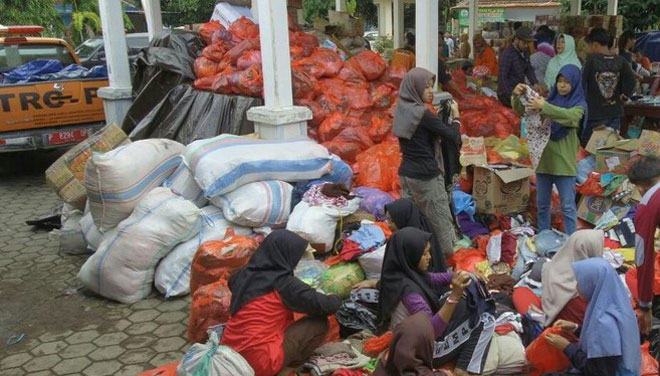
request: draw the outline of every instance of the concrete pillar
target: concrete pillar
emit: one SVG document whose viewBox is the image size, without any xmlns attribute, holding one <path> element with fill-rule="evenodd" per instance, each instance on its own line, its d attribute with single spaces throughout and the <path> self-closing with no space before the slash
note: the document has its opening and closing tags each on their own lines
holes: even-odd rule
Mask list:
<svg viewBox="0 0 660 376">
<path fill-rule="evenodd" d="M 104 100 L 105 117 L 108 124 L 115 123 L 120 126 L 132 102 L 132 89 L 126 42 L 124 28 L 123 13 L 121 2 L 114 0 L 99 0 L 99 10 L 102 26 L 104 45 L 109 76 L 109 86 L 98 89 L 98 96 Z"/>
<path fill-rule="evenodd" d="M 153 40 L 156 35 L 162 31 L 163 27 L 161 8 L 160 0 L 141 0 L 144 11 L 147 24 L 149 39 L 150 41 Z"/>
<path fill-rule="evenodd" d="M 250 9 L 255 23 L 258 23 L 258 9 L 257 5 L 256 0 L 251 0 L 251 7 Z"/>
<path fill-rule="evenodd" d="M 570 15 L 575 16 L 581 15 L 582 0 L 571 0 L 570 9 Z"/>
<path fill-rule="evenodd" d="M 618 13 L 618 0 L 608 0 L 607 15 L 617 15 Z"/>
<path fill-rule="evenodd" d="M 335 10 L 337 11 L 341 11 L 343 12 L 347 10 L 346 7 L 346 0 L 335 0 Z"/>
<path fill-rule="evenodd" d="M 478 24 L 478 0 L 469 0 L 468 11 L 469 11 L 468 28 L 469 43 L 472 45 L 473 43 L 474 36 L 477 30 Z M 470 58 L 474 58 L 474 48 L 471 47 Z"/>
<path fill-rule="evenodd" d="M 405 43 L 404 38 L 404 0 L 394 0 L 393 3 L 394 20 L 393 21 L 393 38 L 394 48 L 403 48 Z"/>
<path fill-rule="evenodd" d="M 435 74 L 437 74 L 438 68 L 438 0 L 417 0 L 416 5 L 416 12 L 415 16 L 416 22 L 416 66 L 425 68 Z"/>
<path fill-rule="evenodd" d="M 393 11 L 392 7 L 393 3 L 392 0 L 386 0 L 384 1 L 385 7 L 385 35 L 390 38 L 393 36 Z"/>
<path fill-rule="evenodd" d="M 257 4 L 259 23 L 264 85 L 264 106 L 251 108 L 246 115 L 248 119 L 255 122 L 255 130 L 263 139 L 289 139 L 307 136 L 307 120 L 312 119 L 312 112 L 306 107 L 293 106 L 292 86 L 286 0 L 255 0 Z"/>
<path fill-rule="evenodd" d="M 379 36 L 386 36 L 386 24 L 385 26 L 386 20 L 386 13 L 385 6 L 386 8 L 385 2 L 386 1 L 382 0 L 381 1 L 377 3 L 378 9 L 378 28 Z"/>
</svg>

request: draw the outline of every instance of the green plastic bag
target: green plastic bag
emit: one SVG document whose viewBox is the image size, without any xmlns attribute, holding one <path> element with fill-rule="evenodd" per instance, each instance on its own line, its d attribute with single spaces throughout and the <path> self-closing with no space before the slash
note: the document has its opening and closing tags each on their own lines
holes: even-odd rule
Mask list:
<svg viewBox="0 0 660 376">
<path fill-rule="evenodd" d="M 321 285 L 321 289 L 328 294 L 335 294 L 344 299 L 348 298 L 352 289 L 355 284 L 364 280 L 365 278 L 365 273 L 357 262 L 345 262 L 333 266 L 323 272 Z"/>
<path fill-rule="evenodd" d="M 529 151 L 527 145 L 523 144 L 520 139 L 516 135 L 511 135 L 498 143 L 493 149 L 493 150 L 499 154 L 504 158 L 515 160 L 519 160 L 525 158 L 529 156 Z"/>
</svg>

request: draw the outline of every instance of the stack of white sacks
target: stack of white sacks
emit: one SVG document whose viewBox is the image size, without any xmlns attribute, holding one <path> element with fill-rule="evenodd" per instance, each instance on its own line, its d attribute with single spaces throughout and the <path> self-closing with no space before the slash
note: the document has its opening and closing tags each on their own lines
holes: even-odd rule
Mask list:
<svg viewBox="0 0 660 376">
<path fill-rule="evenodd" d="M 281 141 L 264 140 L 228 135 L 221 135 L 210 139 L 198 140 L 186 146 L 171 140 L 159 139 L 140 140 L 103 154 L 95 153 L 87 163 L 84 182 L 88 192 L 88 202 L 84 214 L 70 217 L 78 221 L 87 248 L 93 253 L 81 268 L 78 277 L 86 287 L 103 296 L 127 304 L 139 301 L 150 294 L 153 286 L 167 297 L 188 295 L 191 264 L 196 251 L 203 242 L 222 239 L 230 226 L 236 234 L 251 235 L 256 228 L 283 228 L 290 219 L 293 187 L 290 183 L 318 179 L 332 171 L 334 162 L 327 149 L 311 140 Z M 303 225 L 297 233 L 315 243 L 319 237 L 318 233 L 307 234 Z M 320 238 L 334 236 L 335 227 L 321 229 L 327 233 Z M 299 218 L 296 223 L 309 222 Z"/>
</svg>

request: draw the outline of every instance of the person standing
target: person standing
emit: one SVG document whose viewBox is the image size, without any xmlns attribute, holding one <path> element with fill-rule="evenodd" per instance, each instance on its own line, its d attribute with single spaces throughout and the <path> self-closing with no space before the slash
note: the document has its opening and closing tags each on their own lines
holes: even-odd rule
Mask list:
<svg viewBox="0 0 660 376">
<path fill-rule="evenodd" d="M 444 37 L 444 39 L 448 49 L 448 57 L 453 57 L 455 54 L 456 45 L 449 32 L 445 32 Z"/>
<path fill-rule="evenodd" d="M 577 54 L 575 40 L 571 35 L 565 34 L 560 34 L 558 38 L 556 39 L 555 44 L 556 55 L 550 61 L 546 69 L 546 73 L 544 78 L 544 82 L 546 86 L 550 91 L 554 88 L 559 72 L 563 66 L 570 64 L 574 65 L 581 69 L 582 66 Z"/>
<path fill-rule="evenodd" d="M 584 65 L 583 74 L 583 83 L 586 93 L 588 108 L 588 120 L 581 133 L 580 137 L 582 146 L 586 146 L 593 132 L 594 128 L 600 125 L 604 125 L 616 130 L 619 130 L 624 111 L 623 103 L 632 95 L 636 82 L 631 66 L 622 56 L 613 55 L 608 47 L 612 39 L 604 28 L 593 28 L 587 37 L 590 52 Z"/>
<path fill-rule="evenodd" d="M 497 58 L 494 50 L 486 41 L 481 34 L 475 34 L 473 41 L 473 45 L 475 50 L 474 59 L 474 66 L 486 66 L 489 70 L 489 75 L 492 76 L 497 77 L 499 68 Z"/>
<path fill-rule="evenodd" d="M 426 107 L 433 99 L 433 89 L 435 82 L 435 75 L 424 68 L 413 68 L 403 79 L 394 116 L 393 134 L 398 137 L 402 155 L 402 163 L 398 171 L 403 197 L 410 198 L 430 222 L 436 237 L 445 256 L 453 255 L 454 227 L 444 176 L 452 176 L 456 171 L 447 171 L 443 158 L 438 156 L 442 156 L 444 147 L 452 149 L 452 153 L 458 153 L 461 145 L 458 103 L 452 101 L 451 108 L 454 119 L 449 125 Z"/>
<path fill-rule="evenodd" d="M 502 51 L 500 55 L 499 68 L 498 97 L 502 104 L 510 108 L 511 106 L 511 99 L 514 89 L 517 85 L 528 81 L 530 85 L 537 85 L 537 80 L 529 58 L 529 43 L 533 41 L 532 31 L 527 27 L 522 26 L 515 33 L 512 45 Z"/>
<path fill-rule="evenodd" d="M 461 35 L 460 40 L 459 51 L 461 60 L 462 59 L 468 59 L 470 56 L 471 51 L 471 47 L 469 41 L 469 35 L 465 33 Z"/>
<path fill-rule="evenodd" d="M 555 50 L 552 44 L 553 43 L 555 32 L 545 25 L 539 27 L 535 36 L 535 47 L 536 51 L 530 56 L 530 61 L 534 70 L 537 80 L 540 83 L 544 82 L 546 69 L 550 60 L 555 57 Z"/>
</svg>

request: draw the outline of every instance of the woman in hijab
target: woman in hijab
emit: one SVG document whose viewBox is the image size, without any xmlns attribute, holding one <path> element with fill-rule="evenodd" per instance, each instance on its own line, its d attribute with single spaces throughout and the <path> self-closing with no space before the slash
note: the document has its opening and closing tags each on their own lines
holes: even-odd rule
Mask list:
<svg viewBox="0 0 660 376">
<path fill-rule="evenodd" d="M 453 171 L 456 166 L 447 154 L 457 158 L 461 145 L 458 103 L 452 101 L 451 108 L 453 120 L 449 125 L 427 108 L 432 101 L 435 78 L 434 74 L 423 68 L 413 68 L 403 79 L 394 116 L 393 132 L 398 138 L 402 154 L 402 162 L 398 170 L 403 196 L 412 199 L 429 221 L 443 253 L 450 256 L 453 252 L 453 244 L 455 235 L 446 184 L 454 184 L 450 179 L 461 171 Z"/>
<path fill-rule="evenodd" d="M 482 66 L 488 67 L 490 76 L 497 77 L 499 68 L 497 58 L 494 50 L 486 41 L 481 34 L 475 34 L 473 40 L 473 44 L 475 51 L 474 58 L 474 63 L 475 67 Z"/>
<path fill-rule="evenodd" d="M 544 81 L 544 80 L 548 65 L 550 60 L 555 57 L 555 51 L 551 43 L 552 42 L 539 42 L 536 47 L 536 51 L 530 56 L 530 61 L 533 68 L 536 77 L 539 83 Z"/>
<path fill-rule="evenodd" d="M 296 234 L 286 230 L 276 230 L 269 235 L 259 247 L 246 266 L 229 279 L 229 287 L 232 293 L 230 309 L 231 317 L 223 333 L 222 344 L 230 347 L 242 355 L 254 370 L 256 376 L 273 376 L 286 366 L 302 364 L 321 343 L 326 334 L 328 327 L 327 316 L 336 312 L 343 301 L 337 296 L 320 294 L 295 277 L 292 272 L 307 248 L 307 242 Z M 310 316 L 294 322 L 293 312 L 303 313 Z"/>
<path fill-rule="evenodd" d="M 574 65 L 581 69 L 581 64 L 576 51 L 576 44 L 574 38 L 567 34 L 560 34 L 555 42 L 556 55 L 550 60 L 546 68 L 544 82 L 550 91 L 553 89 L 556 83 L 557 77 L 561 69 L 566 65 Z"/>
<path fill-rule="evenodd" d="M 481 373 L 486 358 L 487 342 L 484 346 L 484 340 L 490 340 L 481 321 L 474 319 L 480 315 L 468 306 L 464 293 L 473 280 L 469 274 L 464 272 L 450 273 L 427 273 L 430 260 L 431 234 L 411 227 L 407 227 L 396 232 L 388 242 L 382 267 L 379 291 L 378 327 L 381 332 L 394 329 L 409 316 L 419 313 L 424 313 L 430 321 L 435 339 L 439 342 L 434 352 L 433 366 L 437 368 L 456 360 L 456 374 Z"/>
<path fill-rule="evenodd" d="M 564 352 L 571 361 L 573 367 L 585 376 L 625 376 L 640 375 L 641 361 L 640 340 L 638 324 L 625 287 L 612 266 L 603 258 L 593 258 L 572 263 L 572 268 L 577 280 L 577 288 L 580 294 L 588 303 L 585 319 L 581 326 L 568 321 L 558 321 L 555 325 L 561 327 L 564 335 L 548 334 L 547 339 L 549 344 Z M 564 336 L 569 333 L 574 333 L 579 329 L 579 344 L 571 344 Z"/>
</svg>

